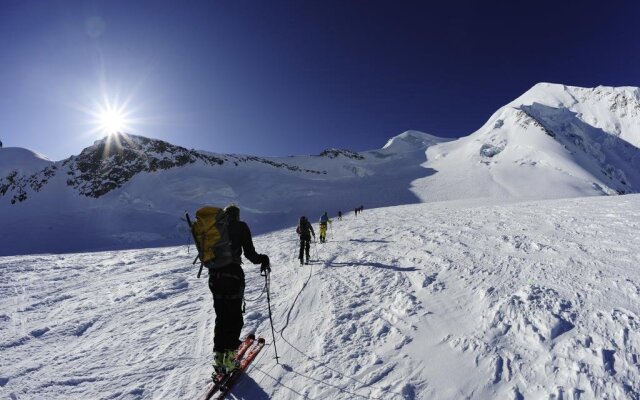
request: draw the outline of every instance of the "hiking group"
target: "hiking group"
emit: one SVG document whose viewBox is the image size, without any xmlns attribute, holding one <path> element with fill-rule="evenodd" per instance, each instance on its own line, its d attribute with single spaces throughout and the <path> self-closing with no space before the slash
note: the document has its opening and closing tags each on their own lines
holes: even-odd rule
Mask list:
<svg viewBox="0 0 640 400">
<path fill-rule="evenodd" d="M 242 266 L 242 254 L 253 264 L 260 264 L 260 273 L 266 280 L 267 298 L 269 302 L 268 283 L 271 270 L 269 256 L 257 253 L 254 247 L 250 229 L 246 223 L 240 220 L 240 209 L 234 205 L 230 205 L 223 209 L 207 206 L 196 211 L 196 220 L 192 223 L 188 213 L 186 217 L 199 254 L 194 261 L 200 260 L 199 278 L 204 266 L 209 272 L 208 285 L 213 297 L 213 304 L 216 315 L 215 319 L 213 353 L 214 382 L 216 375 L 232 373 L 240 367 L 241 354 L 237 353 L 241 343 L 240 336 L 244 323 L 243 312 L 245 284 L 245 276 Z M 302 216 L 299 220 L 296 231 L 299 236 L 299 250 L 298 257 L 301 265 L 309 263 L 311 238 L 316 238 L 314 228 L 306 217 Z M 327 229 L 332 222 L 325 210 L 319 221 L 319 235 L 320 243 L 326 243 Z M 338 219 L 342 220 L 342 212 L 338 210 Z M 355 210 L 362 211 L 362 205 Z"/>
<path fill-rule="evenodd" d="M 299 236 L 299 249 L 298 258 L 300 262 L 300 265 L 309 264 L 310 256 L 310 249 L 311 237 L 316 238 L 315 232 L 313 227 L 309 220 L 305 216 L 301 216 L 297 225 L 296 232 Z M 332 221 L 328 216 L 328 212 L 324 211 L 319 221 L 319 239 L 320 243 L 326 243 L 327 233 L 327 229 L 331 226 Z M 364 210 L 363 205 L 354 209 L 356 216 Z M 337 219 L 342 221 L 342 211 L 337 211 Z"/>
<path fill-rule="evenodd" d="M 296 232 L 299 236 L 299 242 L 300 246 L 299 251 L 299 257 L 300 265 L 309 264 L 310 256 L 310 245 L 311 237 L 316 238 L 315 232 L 312 225 L 305 216 L 300 217 Z M 320 243 L 326 243 L 327 225 L 333 223 L 328 217 L 328 213 L 325 211 L 322 215 L 319 222 L 320 223 L 319 236 Z"/>
</svg>

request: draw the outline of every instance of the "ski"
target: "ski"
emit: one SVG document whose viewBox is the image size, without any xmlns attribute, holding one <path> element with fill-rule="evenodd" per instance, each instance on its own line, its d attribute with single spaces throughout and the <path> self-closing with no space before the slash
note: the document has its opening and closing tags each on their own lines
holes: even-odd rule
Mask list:
<svg viewBox="0 0 640 400">
<path fill-rule="evenodd" d="M 240 367 L 225 378 L 218 387 L 218 392 L 215 397 L 212 398 L 215 400 L 223 400 L 228 393 L 229 393 L 241 375 L 246 371 L 248 367 L 260 352 L 265 345 L 265 338 L 258 338 L 257 343 L 254 343 L 246 353 L 246 356 L 240 360 Z"/>
<path fill-rule="evenodd" d="M 220 388 L 220 384 L 231 374 L 222 373 L 218 373 L 214 372 L 212 375 L 212 381 L 208 383 L 204 391 L 204 394 L 197 399 L 201 400 L 209 400 Z M 246 352 L 251 347 L 255 340 L 255 335 L 252 333 L 247 335 L 238 348 L 236 358 L 237 361 L 241 363 L 241 360 Z"/>
</svg>

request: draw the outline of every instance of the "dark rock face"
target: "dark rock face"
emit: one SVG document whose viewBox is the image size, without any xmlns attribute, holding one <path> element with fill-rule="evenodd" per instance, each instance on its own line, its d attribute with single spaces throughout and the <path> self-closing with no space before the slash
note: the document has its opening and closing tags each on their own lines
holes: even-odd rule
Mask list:
<svg viewBox="0 0 640 400">
<path fill-rule="evenodd" d="M 255 162 L 262 163 L 277 168 L 284 168 L 290 171 L 297 172 L 302 172 L 316 174 L 326 174 L 326 171 L 313 170 L 299 167 L 299 166 L 287 164 L 288 163 L 277 162 L 263 158 L 255 156 L 246 156 L 230 155 L 229 157 L 234 159 L 233 164 L 239 167 L 240 163 Z"/>
<path fill-rule="evenodd" d="M 343 149 L 327 149 L 320 153 L 319 156 L 331 158 L 336 158 L 342 155 L 347 158 L 358 160 L 363 160 L 365 157 L 358 153 L 349 150 Z"/>
<path fill-rule="evenodd" d="M 39 192 L 48 182 L 49 179 L 55 175 L 58 168 L 56 165 L 52 165 L 45 168 L 39 172 L 30 176 L 18 175 L 18 171 L 13 171 L 3 179 L 0 179 L 0 197 L 5 195 L 10 191 L 14 193 L 11 199 L 11 204 L 24 201 L 28 198 L 27 189 L 30 189 L 35 192 Z"/>
<path fill-rule="evenodd" d="M 213 165 L 222 165 L 225 160 L 211 155 L 207 155 L 162 141 L 131 135 L 119 135 L 111 140 L 107 139 L 99 141 L 79 154 L 64 161 L 63 165 L 69 168 L 67 184 L 75 188 L 83 195 L 97 198 L 112 190 L 120 187 L 134 176 L 141 172 L 150 172 L 183 166 L 201 160 L 206 164 Z"/>
</svg>

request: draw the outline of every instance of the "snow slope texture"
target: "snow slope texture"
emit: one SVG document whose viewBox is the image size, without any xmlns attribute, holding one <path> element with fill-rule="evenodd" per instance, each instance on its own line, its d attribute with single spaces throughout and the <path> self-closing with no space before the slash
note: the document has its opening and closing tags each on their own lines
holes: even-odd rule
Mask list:
<svg viewBox="0 0 640 400">
<path fill-rule="evenodd" d="M 334 220 L 326 244 L 312 247 L 313 265 L 300 267 L 295 259 L 296 238 L 292 228 L 255 237 L 256 250 L 268 253 L 273 263 L 271 295 L 281 365 L 275 363 L 264 295 L 247 306 L 245 331 L 255 330 L 268 339 L 268 346 L 230 397 L 240 399 L 525 399 L 640 399 L 640 240 L 640 194 L 474 207 L 457 206 L 449 202 L 381 208 Z M 214 315 L 206 279 L 196 279 L 191 253 L 184 247 L 81 254 L 11 257 L 0 258 L 0 397 L 16 399 L 126 399 L 193 398 L 208 379 Z M 248 299 L 259 298 L 264 284 L 257 266 L 246 265 Z"/>
</svg>

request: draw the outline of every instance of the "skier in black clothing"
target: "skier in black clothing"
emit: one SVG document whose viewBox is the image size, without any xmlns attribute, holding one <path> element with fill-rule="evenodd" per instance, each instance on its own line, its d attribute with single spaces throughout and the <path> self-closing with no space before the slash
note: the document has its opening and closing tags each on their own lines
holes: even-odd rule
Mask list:
<svg viewBox="0 0 640 400">
<path fill-rule="evenodd" d="M 306 263 L 308 264 L 310 256 L 309 254 L 310 248 L 310 242 L 312 234 L 315 241 L 315 233 L 313 228 L 311 224 L 304 215 L 302 216 L 299 221 L 296 231 L 299 236 L 300 240 L 299 260 L 301 265 L 303 264 L 305 259 L 302 257 L 306 255 Z"/>
<path fill-rule="evenodd" d="M 230 205 L 224 210 L 228 217 L 228 230 L 232 253 L 232 262 L 227 266 L 217 269 L 209 269 L 209 287 L 213 295 L 214 307 L 216 314 L 214 336 L 214 369 L 218 372 L 223 371 L 230 372 L 238 367 L 235 361 L 236 351 L 240 343 L 239 339 L 243 325 L 242 308 L 245 286 L 245 278 L 242 266 L 242 252 L 254 264 L 261 264 L 261 272 L 270 272 L 270 261 L 267 255 L 259 254 L 255 251 L 250 230 L 246 223 L 240 220 L 240 209 L 234 205 Z"/>
<path fill-rule="evenodd" d="M 342 219 L 342 212 L 340 211 L 338 211 L 337 215 L 337 219 L 340 220 Z"/>
</svg>

